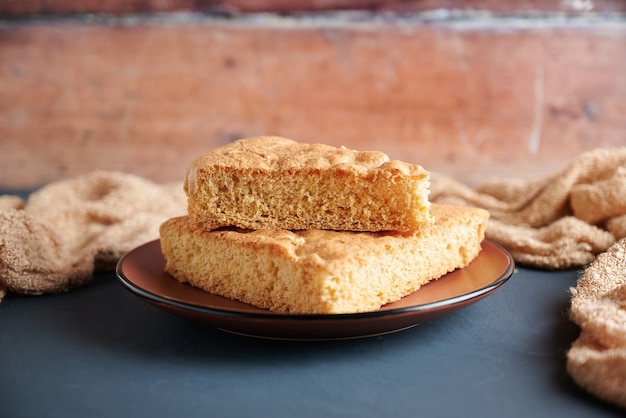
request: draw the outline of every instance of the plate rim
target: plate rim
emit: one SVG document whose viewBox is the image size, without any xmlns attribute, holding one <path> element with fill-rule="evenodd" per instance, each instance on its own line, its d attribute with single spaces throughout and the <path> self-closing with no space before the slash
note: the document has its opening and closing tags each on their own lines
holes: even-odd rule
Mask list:
<svg viewBox="0 0 626 418">
<path fill-rule="evenodd" d="M 443 307 L 449 307 L 469 301 L 494 291 L 508 281 L 515 271 L 515 262 L 511 254 L 501 245 L 488 239 L 484 239 L 481 245 L 492 245 L 506 256 L 509 262 L 507 268 L 497 278 L 485 285 L 471 291 L 432 302 L 403 307 L 354 313 L 320 314 L 295 313 L 296 314 L 265 311 L 251 312 L 212 307 L 190 302 L 183 302 L 154 293 L 139 286 L 124 274 L 123 267 L 125 260 L 144 247 L 158 245 L 160 249 L 160 239 L 155 239 L 132 249 L 122 256 L 116 265 L 115 271 L 118 279 L 131 293 L 154 302 L 169 305 L 177 308 L 215 316 L 255 320 L 258 319 L 278 321 L 335 321 L 379 318 L 387 316 L 395 316 L 433 310 Z M 194 288 L 194 290 L 202 291 L 204 290 Z"/>
</svg>

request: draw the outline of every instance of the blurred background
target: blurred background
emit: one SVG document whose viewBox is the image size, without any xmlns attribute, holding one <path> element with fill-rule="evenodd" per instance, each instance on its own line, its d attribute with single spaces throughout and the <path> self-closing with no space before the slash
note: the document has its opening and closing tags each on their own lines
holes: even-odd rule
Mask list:
<svg viewBox="0 0 626 418">
<path fill-rule="evenodd" d="M 99 169 L 123 171 L 161 182 L 182 180 L 187 165 L 195 156 L 239 138 L 266 134 L 281 135 L 303 142 L 317 142 L 366 150 L 382 150 L 393 158 L 412 162 L 472 185 L 494 177 L 537 178 L 560 170 L 579 153 L 599 147 L 626 146 L 626 0 L 444 1 L 288 0 L 101 0 L 0 0 L 0 189 L 25 189 Z"/>
</svg>

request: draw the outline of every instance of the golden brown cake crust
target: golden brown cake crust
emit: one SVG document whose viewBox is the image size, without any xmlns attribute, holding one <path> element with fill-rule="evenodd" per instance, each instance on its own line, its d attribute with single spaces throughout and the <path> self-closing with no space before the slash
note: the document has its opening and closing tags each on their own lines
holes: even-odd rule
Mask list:
<svg viewBox="0 0 626 418">
<path fill-rule="evenodd" d="M 432 211 L 436 220 L 434 224 L 411 233 L 389 232 L 359 232 L 316 230 L 289 231 L 285 230 L 244 230 L 236 228 L 226 228 L 210 231 L 197 229 L 187 216 L 166 221 L 161 227 L 161 245 L 166 261 L 166 271 L 181 282 L 187 282 L 208 292 L 235 299 L 277 312 L 304 313 L 341 313 L 371 311 L 411 293 L 424 284 L 453 270 L 467 265 L 479 254 L 489 213 L 481 209 L 433 204 Z"/>
<path fill-rule="evenodd" d="M 420 166 L 399 161 L 390 161 L 386 154 L 376 151 L 359 151 L 319 144 L 304 144 L 281 137 L 265 136 L 240 140 L 196 158 L 188 168 L 184 186 L 188 199 L 188 213 L 192 221 L 208 229 L 230 226 L 255 229 L 279 228 L 284 229 L 324 229 L 366 231 L 398 230 L 403 231 L 415 230 L 432 221 L 429 211 L 429 173 Z"/>
<path fill-rule="evenodd" d="M 349 170 L 361 171 L 380 167 L 384 163 L 389 162 L 389 157 L 381 151 L 358 151 L 321 144 L 303 144 L 290 139 L 274 136 L 263 136 L 239 140 L 197 158 L 192 166 L 192 170 L 208 166 L 229 167 L 235 167 L 243 169 L 268 170 L 313 169 L 323 170 L 342 164 L 347 164 L 345 168 Z M 412 168 L 407 164 L 401 163 L 408 169 Z"/>
</svg>

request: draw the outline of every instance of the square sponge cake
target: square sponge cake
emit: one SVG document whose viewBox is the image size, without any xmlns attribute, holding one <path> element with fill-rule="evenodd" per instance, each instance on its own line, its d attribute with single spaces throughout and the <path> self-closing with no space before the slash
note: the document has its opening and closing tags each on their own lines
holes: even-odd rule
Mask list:
<svg viewBox="0 0 626 418">
<path fill-rule="evenodd" d="M 226 226 L 233 226 L 246 229 L 323 229 L 357 231 L 412 231 L 432 222 L 429 199 L 429 172 L 420 166 L 391 159 L 380 151 L 360 151 L 320 144 L 305 144 L 273 135 L 252 138 L 242 139 L 197 157 L 189 166 L 185 177 L 184 188 L 188 198 L 188 214 L 190 221 L 205 229 L 214 229 Z"/>
<path fill-rule="evenodd" d="M 432 204 L 431 211 L 435 222 L 413 231 L 359 232 L 312 229 L 308 230 L 266 229 L 254 230 L 228 227 L 211 230 L 197 228 L 188 216 L 170 219 L 163 223 L 160 229 L 162 251 L 166 261 L 165 271 L 181 282 L 185 282 L 211 293 L 237 300 L 275 312 L 314 314 L 367 312 L 376 310 L 417 290 L 423 285 L 471 262 L 480 252 L 489 215 L 487 211 L 477 208 Z"/>
</svg>

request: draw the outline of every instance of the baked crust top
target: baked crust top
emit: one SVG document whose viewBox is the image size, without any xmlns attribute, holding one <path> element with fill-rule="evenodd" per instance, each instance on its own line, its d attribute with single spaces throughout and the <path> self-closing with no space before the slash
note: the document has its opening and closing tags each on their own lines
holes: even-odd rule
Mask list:
<svg viewBox="0 0 626 418">
<path fill-rule="evenodd" d="M 343 147 L 338 147 L 322 144 L 310 144 L 300 143 L 290 139 L 276 136 L 260 136 L 251 138 L 241 139 L 202 155 L 193 160 L 187 171 L 187 182 L 193 183 L 197 177 L 197 173 L 207 167 L 219 167 L 226 168 L 235 167 L 239 170 L 257 170 L 261 171 L 308 170 L 312 171 L 319 170 L 334 169 L 352 172 L 361 175 L 365 175 L 372 170 L 388 170 L 397 171 L 407 175 L 421 175 L 425 177 L 429 174 L 421 166 L 396 160 L 390 160 L 388 155 L 380 151 L 358 151 Z"/>
</svg>

